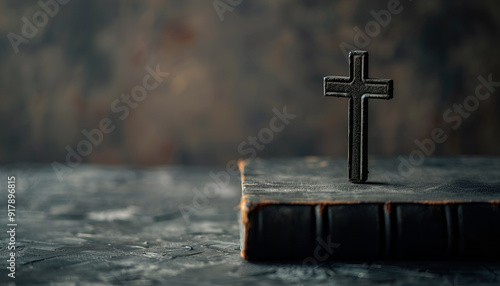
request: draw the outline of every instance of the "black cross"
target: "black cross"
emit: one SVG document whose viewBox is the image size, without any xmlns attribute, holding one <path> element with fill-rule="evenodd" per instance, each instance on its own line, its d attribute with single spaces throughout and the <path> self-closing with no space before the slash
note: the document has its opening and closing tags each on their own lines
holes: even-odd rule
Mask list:
<svg viewBox="0 0 500 286">
<path fill-rule="evenodd" d="M 368 52 L 364 51 L 351 51 L 349 54 L 349 66 L 350 68 L 349 77 L 328 76 L 324 78 L 324 95 L 328 96 L 345 97 L 349 98 L 348 105 L 348 176 L 350 181 L 357 183 L 362 183 L 366 181 L 368 172 L 367 165 L 368 111 L 368 98 L 374 98 L 391 99 L 393 95 L 393 81 L 388 79 L 372 79 L 368 78 Z"/>
</svg>

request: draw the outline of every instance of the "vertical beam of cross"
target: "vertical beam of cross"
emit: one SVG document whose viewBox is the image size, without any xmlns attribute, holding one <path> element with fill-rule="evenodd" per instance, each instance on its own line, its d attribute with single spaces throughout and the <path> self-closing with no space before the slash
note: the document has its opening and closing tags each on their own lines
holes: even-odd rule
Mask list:
<svg viewBox="0 0 500 286">
<path fill-rule="evenodd" d="M 374 98 L 391 99 L 393 96 L 393 81 L 389 79 L 372 79 L 368 78 L 368 53 L 365 51 L 351 51 L 349 54 L 349 77 L 328 76 L 324 78 L 324 96 L 348 97 L 348 177 L 351 182 L 362 183 L 366 181 L 368 176 L 367 142 L 368 134 L 368 98 Z"/>
</svg>

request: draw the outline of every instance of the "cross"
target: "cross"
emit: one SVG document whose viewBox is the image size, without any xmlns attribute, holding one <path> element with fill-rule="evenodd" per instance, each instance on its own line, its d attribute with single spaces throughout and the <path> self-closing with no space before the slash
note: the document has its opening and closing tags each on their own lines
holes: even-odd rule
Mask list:
<svg viewBox="0 0 500 286">
<path fill-rule="evenodd" d="M 368 111 L 368 98 L 374 98 L 391 99 L 393 96 L 393 81 L 389 79 L 372 79 L 368 78 L 368 52 L 364 51 L 351 51 L 349 54 L 349 77 L 328 76 L 324 78 L 324 95 L 328 96 L 345 97 L 349 98 L 348 105 L 348 176 L 350 181 L 356 183 L 362 183 L 366 181 L 368 174 L 367 165 Z"/>
</svg>

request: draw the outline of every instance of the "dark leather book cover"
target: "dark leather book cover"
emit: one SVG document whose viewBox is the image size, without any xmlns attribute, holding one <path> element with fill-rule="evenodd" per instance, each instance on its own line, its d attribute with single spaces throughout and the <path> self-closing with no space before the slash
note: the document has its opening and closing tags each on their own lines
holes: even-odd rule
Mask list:
<svg viewBox="0 0 500 286">
<path fill-rule="evenodd" d="M 370 159 L 370 179 L 364 184 L 353 184 L 346 179 L 346 159 L 308 157 L 301 158 L 240 161 L 242 185 L 241 216 L 241 255 L 248 260 L 302 260 L 306 263 L 317 263 L 327 260 L 374 259 L 445 259 L 500 260 L 500 158 L 486 157 L 427 158 L 418 166 L 412 165 L 403 158 Z"/>
</svg>

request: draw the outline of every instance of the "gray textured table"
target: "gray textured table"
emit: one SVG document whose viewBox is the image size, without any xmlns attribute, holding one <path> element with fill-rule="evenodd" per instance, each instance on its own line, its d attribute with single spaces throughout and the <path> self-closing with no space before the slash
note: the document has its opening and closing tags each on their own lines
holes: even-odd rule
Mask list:
<svg viewBox="0 0 500 286">
<path fill-rule="evenodd" d="M 239 178 L 233 177 L 227 187 L 208 194 L 210 198 L 193 189 L 201 190 L 213 181 L 208 172 L 219 170 L 191 167 L 171 167 L 141 168 L 86 165 L 77 168 L 60 183 L 49 165 L 23 165 L 3 166 L 0 170 L 1 185 L 0 200 L 3 210 L 0 238 L 2 242 L 0 280 L 0 285 L 32 285 L 36 284 L 79 285 L 151 285 L 242 285 L 247 284 L 274 285 L 278 284 L 299 285 L 352 285 L 356 284 L 391 285 L 500 285 L 500 263 L 464 262 L 371 262 L 365 261 L 344 263 L 334 262 L 305 267 L 300 263 L 250 263 L 240 258 L 237 207 L 241 196 Z M 7 226 L 7 175 L 16 175 L 16 219 L 17 225 L 16 279 L 7 277 L 6 260 L 9 256 Z M 180 207 L 191 212 L 183 217 Z"/>
</svg>

